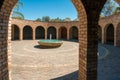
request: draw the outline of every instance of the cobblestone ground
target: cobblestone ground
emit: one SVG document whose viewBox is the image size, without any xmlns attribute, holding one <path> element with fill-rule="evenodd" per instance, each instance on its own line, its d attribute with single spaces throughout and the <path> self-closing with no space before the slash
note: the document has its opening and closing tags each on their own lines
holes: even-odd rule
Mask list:
<svg viewBox="0 0 120 80">
<path fill-rule="evenodd" d="M 112 45 L 105 45 L 99 44 L 99 46 L 102 46 L 108 50 L 106 56 L 105 54 L 104 58 L 100 59 L 98 62 L 98 80 L 120 80 L 120 47 L 115 47 Z"/>
<path fill-rule="evenodd" d="M 64 41 L 62 46 L 58 48 L 48 49 L 40 49 L 38 46 L 38 45 L 37 41 L 32 41 L 26 40 L 28 41 L 13 41 L 12 44 L 12 80 L 77 80 L 78 66 L 78 48 L 79 44 L 76 42 Z M 98 56 L 99 54 L 98 69 L 98 80 L 120 80 L 120 48 L 118 47 L 116 47 L 116 48 L 110 45 L 103 45 L 99 44 L 99 51 Z"/>
<path fill-rule="evenodd" d="M 15 80 L 49 80 L 53 79 L 53 80 L 58 77 L 63 76 L 70 73 L 74 72 L 78 70 L 78 43 L 74 42 L 70 42 L 64 41 L 62 46 L 58 48 L 48 49 L 41 49 L 37 47 L 38 45 L 37 41 L 13 41 L 12 44 L 12 79 Z M 74 75 L 71 75 L 71 78 L 69 77 L 72 80 L 73 76 Z M 68 80 L 67 78 L 66 80 Z"/>
</svg>

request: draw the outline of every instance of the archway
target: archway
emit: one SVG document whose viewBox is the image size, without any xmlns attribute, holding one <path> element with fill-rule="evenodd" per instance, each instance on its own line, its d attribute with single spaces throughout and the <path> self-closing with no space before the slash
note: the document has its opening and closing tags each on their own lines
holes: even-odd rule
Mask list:
<svg viewBox="0 0 120 80">
<path fill-rule="evenodd" d="M 91 80 L 96 80 L 97 76 L 97 70 L 96 72 L 97 67 L 96 67 L 97 65 L 96 60 L 97 46 L 97 42 L 95 45 L 96 39 L 95 40 L 96 36 L 98 35 L 91 32 L 96 32 L 96 28 L 95 28 L 97 25 L 99 17 L 98 19 L 98 17 L 101 10 L 106 0 L 101 1 L 99 0 L 94 1 L 86 0 L 82 0 L 82 3 L 81 0 L 72 0 L 77 9 L 79 18 L 82 21 L 79 21 L 80 25 L 81 32 L 80 34 L 82 41 L 81 40 L 79 50 L 80 55 L 79 58 L 80 58 L 79 62 L 79 66 L 83 65 L 83 66 L 79 68 L 80 74 L 79 80 L 81 78 L 83 80 L 89 80 L 93 79 Z M 3 24 L 0 24 L 1 30 L 8 29 L 6 30 L 10 30 L 8 28 L 9 17 L 12 10 L 14 6 L 17 2 L 17 0 L 1 0 L 0 3 L 0 13 L 4 13 L 5 14 L 0 14 L 1 17 L 0 18 L 1 21 L 0 22 Z M 3 58 L 0 58 L 1 63 L 5 63 L 1 65 L 3 72 L 2 71 L 1 75 L 0 79 L 3 80 L 3 79 L 8 80 L 8 67 L 7 62 L 9 61 L 7 57 Z M 6 32 L 2 34 L 3 35 L 5 35 L 5 37 L 0 37 L 1 38 L 4 40 L 5 40 L 4 42 L 1 39 L 1 43 L 2 41 L 3 43 L 2 45 L 4 45 L 1 49 L 0 53 L 4 53 L 0 55 L 2 56 L 6 56 L 8 54 L 6 53 L 11 53 L 6 50 L 3 49 L 9 49 L 10 45 L 8 45 L 9 43 L 8 44 L 4 43 L 6 41 L 6 43 L 8 39 L 9 40 L 8 36 L 10 35 Z M 96 57 L 94 59 L 92 56 L 92 55 Z M 82 36 L 83 34 L 81 33 L 85 33 L 84 36 Z M 90 53 L 92 52 L 92 54 L 88 54 Z M 8 5 L 10 6 L 5 6 Z M 91 37 L 92 35 L 92 39 Z M 92 47 L 91 45 L 92 43 Z M 87 62 L 86 60 L 87 58 Z M 89 68 L 90 66 L 90 70 Z M 5 15 L 6 14 L 8 15 Z M 92 34 L 89 34 L 90 33 Z M 87 35 L 88 34 L 90 35 Z M 85 39 L 86 38 L 88 39 Z M 83 51 L 84 50 L 86 51 Z"/>
<path fill-rule="evenodd" d="M 78 40 L 78 28 L 75 26 L 74 26 L 70 28 L 70 32 L 69 33 L 70 39 L 74 39 Z"/>
<path fill-rule="evenodd" d="M 44 39 L 45 37 L 45 30 L 42 26 L 38 26 L 36 29 L 35 34 L 36 32 L 36 39 Z"/>
<path fill-rule="evenodd" d="M 100 25 L 98 25 L 98 39 L 101 43 L 102 37 L 102 29 Z"/>
<path fill-rule="evenodd" d="M 47 38 L 50 39 L 50 33 L 52 35 L 52 39 L 56 39 L 56 28 L 52 26 L 48 28 L 47 31 Z"/>
<path fill-rule="evenodd" d="M 13 24 L 11 28 L 11 40 L 19 40 L 20 31 L 18 26 Z"/>
<path fill-rule="evenodd" d="M 106 43 L 110 44 L 114 44 L 114 28 L 113 24 L 108 24 L 106 27 Z"/>
<path fill-rule="evenodd" d="M 62 39 L 66 40 L 67 38 L 67 28 L 65 27 L 60 27 L 59 32 L 59 39 Z"/>
<path fill-rule="evenodd" d="M 33 38 L 32 34 L 33 36 L 33 31 L 31 27 L 29 26 L 25 26 L 23 29 L 23 39 L 26 40 L 32 39 Z"/>
</svg>

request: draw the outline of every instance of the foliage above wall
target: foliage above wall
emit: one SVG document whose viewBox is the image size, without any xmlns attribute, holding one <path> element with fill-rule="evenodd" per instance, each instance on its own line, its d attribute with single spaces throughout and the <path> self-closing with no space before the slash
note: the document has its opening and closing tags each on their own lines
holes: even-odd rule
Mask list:
<svg viewBox="0 0 120 80">
<path fill-rule="evenodd" d="M 24 6 L 23 2 L 17 1 L 19 2 L 15 5 L 12 16 L 13 19 L 22 19 L 23 21 L 24 17 L 23 13 L 20 12 L 20 8 Z"/>
</svg>

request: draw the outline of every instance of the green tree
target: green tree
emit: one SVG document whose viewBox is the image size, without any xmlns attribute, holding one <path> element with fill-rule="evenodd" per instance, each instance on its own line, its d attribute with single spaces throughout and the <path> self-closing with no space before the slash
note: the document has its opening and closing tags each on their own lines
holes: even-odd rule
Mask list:
<svg viewBox="0 0 120 80">
<path fill-rule="evenodd" d="M 38 18 L 34 21 L 43 21 L 39 18 Z"/>
<path fill-rule="evenodd" d="M 71 21 L 71 19 L 67 17 L 67 18 L 64 19 L 64 21 L 69 21 L 67 22 Z"/>
<path fill-rule="evenodd" d="M 50 17 L 48 16 L 43 16 L 42 19 L 42 21 L 47 22 L 51 21 L 50 20 Z"/>
<path fill-rule="evenodd" d="M 23 2 L 18 1 L 18 2 L 15 6 L 15 8 L 18 12 L 20 9 L 20 8 L 24 6 Z"/>
<path fill-rule="evenodd" d="M 49 20 L 52 22 L 62 22 L 62 18 L 61 20 L 58 16 L 57 18 Z"/>
<path fill-rule="evenodd" d="M 23 2 L 17 1 L 19 2 L 15 5 L 12 16 L 13 19 L 24 19 L 24 15 L 20 12 L 20 8 L 24 6 Z"/>
<path fill-rule="evenodd" d="M 120 6 L 118 7 L 117 7 L 114 13 L 120 13 Z"/>
<path fill-rule="evenodd" d="M 108 16 L 113 14 L 115 9 L 116 9 L 117 6 L 116 5 L 117 3 L 113 0 L 107 0 L 107 1 L 102 10 L 101 13 L 103 16 Z"/>
</svg>

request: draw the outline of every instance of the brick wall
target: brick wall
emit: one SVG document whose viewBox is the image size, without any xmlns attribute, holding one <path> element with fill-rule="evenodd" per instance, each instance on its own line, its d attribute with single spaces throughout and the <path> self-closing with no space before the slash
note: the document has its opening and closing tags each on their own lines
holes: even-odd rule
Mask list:
<svg viewBox="0 0 120 80">
<path fill-rule="evenodd" d="M 67 30 L 68 32 L 67 33 L 68 39 L 72 37 L 70 36 L 73 35 L 69 32 L 71 28 L 71 27 L 76 26 L 79 30 L 79 22 L 77 21 L 73 22 L 75 21 L 69 22 L 40 22 L 29 20 L 22 20 L 12 19 L 12 24 L 14 24 L 18 26 L 21 32 L 23 30 L 24 26 L 28 25 L 31 26 L 34 32 L 33 33 L 35 33 L 35 29 L 39 26 L 45 27 L 44 28 L 46 33 L 47 31 L 47 30 L 50 26 L 54 26 L 56 28 L 58 36 L 57 39 L 60 38 L 60 34 L 59 30 L 63 25 Z M 101 37 L 100 37 L 103 44 L 106 43 L 107 39 L 108 38 L 105 38 L 110 36 L 106 36 L 108 27 L 111 23 L 112 24 L 114 28 L 114 42 L 113 40 L 114 46 L 120 46 L 120 40 L 119 36 L 120 28 L 119 30 L 120 25 L 117 25 L 120 23 L 120 19 L 119 16 L 120 18 L 120 13 L 117 14 L 115 14 L 108 17 L 103 18 L 99 20 L 99 29 L 101 29 L 100 31 Z M 34 41 L 35 39 L 35 34 L 33 36 Z M 44 36 L 47 37 L 47 36 L 48 35 Z"/>
<path fill-rule="evenodd" d="M 10 37 L 11 39 L 10 35 L 7 35 L 11 32 L 7 29 L 10 29 L 9 26 L 10 28 L 9 21 L 10 23 L 9 19 L 12 9 L 15 4 L 17 0 L 0 0 L 0 80 L 9 80 L 9 77 L 8 68 L 9 70 L 8 66 L 9 68 L 8 64 L 9 60 L 8 60 L 11 49 L 10 51 Z"/>
<path fill-rule="evenodd" d="M 98 27 L 98 23 L 100 12 L 102 8 L 105 3 L 106 0 L 72 0 L 72 1 L 75 6 L 78 13 L 79 19 L 80 20 L 78 25 L 77 25 L 79 28 L 79 37 L 80 41 L 79 52 L 79 80 L 97 80 L 97 62 L 98 42 L 98 38 L 97 34 L 98 30 L 97 25 Z M 11 44 L 11 28 L 10 26 L 12 25 L 8 25 L 10 21 L 9 20 L 10 15 L 13 8 L 13 7 L 17 1 L 18 0 L 0 0 L 0 80 L 10 80 L 10 78 L 8 76 L 8 70 L 9 68 L 10 70 L 10 64 L 8 68 L 8 62 L 10 61 L 9 57 L 11 50 L 10 48 Z M 54 24 L 55 23 L 46 23 L 45 27 L 46 26 L 47 29 L 48 25 L 47 27 L 46 25 Z M 102 34 L 104 34 L 104 29 L 102 29 Z M 105 19 L 104 22 L 102 21 L 100 22 L 104 23 L 107 21 Z M 20 32 L 21 35 L 19 36 L 22 36 L 22 29 Z M 29 25 L 33 22 L 29 23 L 29 20 L 27 25 Z M 36 27 L 37 23 L 36 21 L 34 26 Z M 20 27 L 22 28 L 26 25 L 22 25 Z M 110 20 L 110 22 L 113 22 L 115 20 Z M 118 37 L 114 38 L 117 40 L 116 43 L 117 43 L 118 39 L 116 39 Z M 116 21 L 117 21 L 120 19 L 116 17 L 117 18 Z M 119 2 L 120 2 L 120 0 L 116 0 Z M 23 22 L 21 21 L 20 21 L 21 23 Z M 116 33 L 115 36 L 117 35 Z M 65 22 L 64 24 L 66 24 Z M 62 26 L 64 26 L 63 24 Z M 103 26 L 105 26 L 104 24 Z M 69 28 L 68 26 L 67 28 Z M 47 35 L 46 33 L 45 35 Z M 34 31 L 34 28 L 33 29 Z M 104 43 L 104 40 L 103 41 Z"/>
</svg>

